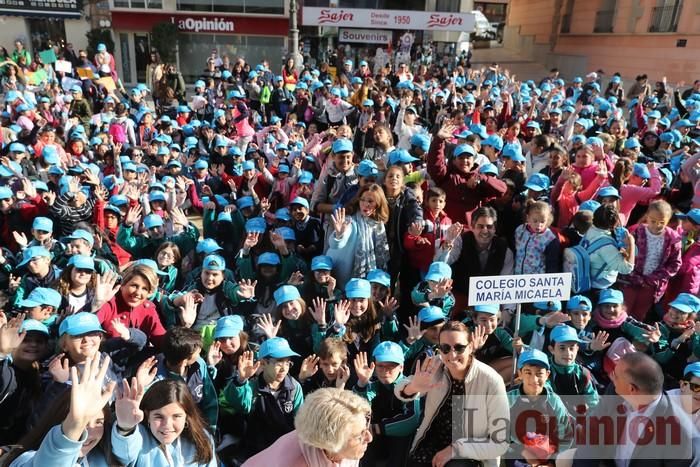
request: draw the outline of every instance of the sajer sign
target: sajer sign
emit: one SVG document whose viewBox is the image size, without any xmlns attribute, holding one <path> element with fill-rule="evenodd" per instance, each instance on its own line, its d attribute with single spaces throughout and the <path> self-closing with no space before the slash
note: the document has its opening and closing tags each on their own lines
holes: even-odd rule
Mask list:
<svg viewBox="0 0 700 467">
<path fill-rule="evenodd" d="M 569 300 L 571 288 L 571 273 L 557 273 L 551 274 L 515 275 L 503 276 L 479 276 L 470 278 L 468 303 L 470 306 L 492 304 L 513 304 Z"/>
<path fill-rule="evenodd" d="M 417 30 L 450 31 L 469 32 L 474 31 L 475 19 L 472 13 L 435 12 L 421 11 L 360 9 L 346 8 L 305 7 L 302 10 L 302 25 L 307 26 L 351 27 L 358 28 Z"/>
</svg>

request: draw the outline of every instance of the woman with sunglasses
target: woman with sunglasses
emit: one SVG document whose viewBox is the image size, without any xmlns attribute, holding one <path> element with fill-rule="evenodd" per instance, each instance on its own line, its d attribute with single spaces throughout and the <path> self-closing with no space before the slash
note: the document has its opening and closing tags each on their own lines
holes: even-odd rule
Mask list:
<svg viewBox="0 0 700 467">
<path fill-rule="evenodd" d="M 436 467 L 463 465 L 472 466 L 496 467 L 499 462 L 498 458 L 506 452 L 508 445 L 504 433 L 508 433 L 509 409 L 504 382 L 495 370 L 473 358 L 472 334 L 465 324 L 451 320 L 440 329 L 437 355 L 426 359 L 417 365 L 414 375 L 406 378 L 395 385 L 395 396 L 406 403 L 419 397 L 425 397 L 424 415 L 409 452 L 407 465 L 411 467 Z M 452 419 L 453 413 L 462 413 L 463 417 Z M 438 420 L 442 421 L 451 420 L 451 423 L 433 423 Z"/>
</svg>

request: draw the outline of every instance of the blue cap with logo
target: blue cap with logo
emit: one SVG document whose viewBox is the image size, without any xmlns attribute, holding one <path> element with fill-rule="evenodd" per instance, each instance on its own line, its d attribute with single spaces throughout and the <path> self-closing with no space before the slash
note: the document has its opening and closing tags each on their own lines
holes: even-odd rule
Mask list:
<svg viewBox="0 0 700 467">
<path fill-rule="evenodd" d="M 299 291 L 296 286 L 289 285 L 285 285 L 278 288 L 274 293 L 274 297 L 277 307 L 287 302 L 299 299 L 301 298 Z"/>
<path fill-rule="evenodd" d="M 483 305 L 477 305 L 474 307 L 474 311 L 480 313 L 485 313 L 491 315 L 497 315 L 500 310 L 500 306 L 497 304 L 485 304 Z"/>
<path fill-rule="evenodd" d="M 684 368 L 684 370 L 683 374 L 685 378 L 688 378 L 689 376 L 698 377 L 700 378 L 700 362 L 695 362 L 688 365 Z"/>
<path fill-rule="evenodd" d="M 433 323 L 442 322 L 446 321 L 446 317 L 444 313 L 441 308 L 434 306 L 429 306 L 421 309 L 418 314 L 418 319 L 422 325 L 426 325 L 430 326 L 432 322 Z"/>
<path fill-rule="evenodd" d="M 240 332 L 244 330 L 244 322 L 241 316 L 237 315 L 231 315 L 222 317 L 217 320 L 215 329 L 213 335 L 213 339 L 219 339 L 239 336 Z"/>
<path fill-rule="evenodd" d="M 639 163 L 635 163 L 634 166 L 633 170 L 633 174 L 645 180 L 651 178 L 650 172 L 648 168 L 645 164 Z"/>
<path fill-rule="evenodd" d="M 535 349 L 527 349 L 521 353 L 519 358 L 517 366 L 520 371 L 525 365 L 531 365 L 543 367 L 549 370 L 550 366 L 549 361 L 547 355 L 543 352 L 539 350 Z"/>
<path fill-rule="evenodd" d="M 299 355 L 291 349 L 287 340 L 281 337 L 273 337 L 263 342 L 260 347 L 258 352 L 259 358 L 274 358 L 276 359 L 294 357 Z"/>
<path fill-rule="evenodd" d="M 412 136 L 410 140 L 410 144 L 419 148 L 426 153 L 429 149 L 430 145 L 430 137 L 425 134 L 417 134 Z"/>
<path fill-rule="evenodd" d="M 333 261 L 331 257 L 326 255 L 320 255 L 313 258 L 311 262 L 311 270 L 313 271 L 324 270 L 328 271 L 332 270 L 333 266 Z"/>
<path fill-rule="evenodd" d="M 70 257 L 70 258 L 67 264 L 74 267 L 76 269 L 92 270 L 93 272 L 95 269 L 95 264 L 94 260 L 91 256 L 83 255 L 74 255 Z"/>
<path fill-rule="evenodd" d="M 498 176 L 498 167 L 491 163 L 489 163 L 479 167 L 479 173 L 486 175 Z"/>
<path fill-rule="evenodd" d="M 254 201 L 252 197 L 250 196 L 243 196 L 236 201 L 236 203 L 239 209 L 243 209 L 253 207 L 254 205 Z"/>
<path fill-rule="evenodd" d="M 404 164 L 408 164 L 417 161 L 418 159 L 412 156 L 404 149 L 397 148 L 389 152 L 388 159 L 389 165 Z"/>
<path fill-rule="evenodd" d="M 400 365 L 404 363 L 404 356 L 402 348 L 397 343 L 389 341 L 384 341 L 377 345 L 374 350 L 372 356 L 376 362 L 386 362 L 400 364 Z"/>
<path fill-rule="evenodd" d="M 550 186 L 550 179 L 546 175 L 539 173 L 535 173 L 530 176 L 527 180 L 524 186 L 528 189 L 534 191 L 539 192 L 548 190 Z"/>
<path fill-rule="evenodd" d="M 425 280 L 430 281 L 439 281 L 442 279 L 448 279 L 452 277 L 452 270 L 449 264 L 445 262 L 437 261 L 430 264 L 428 271 L 425 277 Z"/>
<path fill-rule="evenodd" d="M 369 160 L 363 160 L 358 164 L 357 171 L 358 175 L 362 177 L 376 177 L 379 173 L 378 167 L 373 161 Z"/>
<path fill-rule="evenodd" d="M 199 241 L 196 246 L 196 250 L 195 250 L 197 254 L 202 254 L 208 255 L 218 251 L 222 251 L 224 249 L 212 238 L 206 238 Z"/>
<path fill-rule="evenodd" d="M 481 145 L 484 146 L 484 145 L 493 147 L 497 151 L 501 151 L 504 144 L 502 138 L 495 134 L 491 134 L 486 139 L 482 140 Z"/>
<path fill-rule="evenodd" d="M 71 336 L 79 336 L 94 332 L 105 332 L 101 326 L 97 315 L 89 312 L 80 312 L 66 317 L 61 323 L 59 327 L 59 335 L 67 334 Z"/>
<path fill-rule="evenodd" d="M 370 271 L 367 275 L 367 280 L 371 283 L 376 283 L 385 287 L 389 287 L 391 283 L 391 279 L 389 274 L 385 271 L 381 269 L 375 269 Z"/>
<path fill-rule="evenodd" d="M 226 268 L 225 258 L 215 254 L 210 254 L 203 259 L 202 266 L 203 270 L 216 271 L 224 271 Z"/>
<path fill-rule="evenodd" d="M 22 253 L 23 260 L 17 266 L 23 266 L 30 262 L 33 258 L 44 257 L 51 258 L 51 253 L 45 247 L 41 246 L 32 246 L 25 249 Z"/>
<path fill-rule="evenodd" d="M 37 287 L 31 292 L 27 298 L 19 301 L 18 306 L 25 308 L 33 308 L 39 306 L 51 306 L 57 309 L 60 305 L 62 300 L 61 294 L 55 290 L 49 288 Z"/>
<path fill-rule="evenodd" d="M 520 146 L 513 144 L 505 144 L 500 156 L 504 158 L 508 158 L 515 162 L 525 162 L 526 160 L 522 153 Z"/>
<path fill-rule="evenodd" d="M 53 232 L 53 221 L 46 217 L 36 217 L 33 222 L 32 227 L 33 230 L 48 232 Z"/>
<path fill-rule="evenodd" d="M 146 267 L 150 269 L 158 275 L 163 276 L 168 276 L 167 272 L 160 269 L 158 265 L 155 260 L 149 259 L 139 259 L 134 261 L 134 265 L 141 265 Z"/>
<path fill-rule="evenodd" d="M 367 299 L 371 297 L 371 286 L 370 282 L 364 279 L 352 278 L 346 285 L 345 290 L 345 294 L 348 299 Z"/>
<path fill-rule="evenodd" d="M 269 265 L 276 266 L 281 264 L 281 260 L 278 254 L 273 252 L 266 252 L 261 254 L 258 258 L 257 265 Z"/>
<path fill-rule="evenodd" d="M 606 186 L 599 189 L 597 195 L 598 198 L 612 197 L 620 199 L 620 195 L 618 191 L 615 187 L 611 186 Z"/>
<path fill-rule="evenodd" d="M 548 312 L 561 311 L 562 305 L 560 301 L 549 301 L 545 302 L 543 301 L 541 302 L 537 302 L 533 303 L 534 308 L 538 310 Z"/>
<path fill-rule="evenodd" d="M 696 296 L 689 293 L 681 293 L 668 305 L 679 311 L 686 313 L 695 313 L 700 312 L 700 299 Z"/>
<path fill-rule="evenodd" d="M 263 233 L 267 230 L 267 225 L 265 219 L 261 217 L 254 217 L 246 221 L 245 228 L 246 232 L 251 233 Z"/>
<path fill-rule="evenodd" d="M 561 324 L 556 326 L 551 330 L 550 337 L 550 341 L 554 343 L 569 342 L 575 342 L 580 343 L 584 341 L 580 340 L 576 331 L 574 328 L 565 324 Z"/>
<path fill-rule="evenodd" d="M 570 298 L 567 302 L 566 307 L 567 311 L 586 311 L 590 312 L 592 309 L 592 304 L 590 300 L 586 297 L 582 295 L 575 295 Z"/>
<path fill-rule="evenodd" d="M 600 292 L 598 303 L 598 305 L 605 304 L 616 304 L 620 305 L 624 302 L 624 298 L 622 292 L 618 290 L 612 289 L 605 289 Z"/>
<path fill-rule="evenodd" d="M 38 332 L 47 336 L 47 338 L 50 334 L 48 327 L 40 321 L 33 319 L 25 319 L 22 323 L 19 331 L 20 333 L 24 332 L 28 333 L 29 332 Z"/>
<path fill-rule="evenodd" d="M 337 154 L 347 152 L 353 152 L 353 146 L 351 141 L 345 138 L 341 138 L 333 142 L 332 147 L 332 151 Z"/>
<path fill-rule="evenodd" d="M 476 156 L 476 151 L 471 145 L 467 144 L 461 144 L 456 146 L 453 153 L 454 157 L 458 158 L 464 155 L 468 157 L 472 157 Z"/>
<path fill-rule="evenodd" d="M 149 214 L 149 215 L 145 217 L 143 222 L 146 229 L 150 229 L 158 227 L 162 227 L 164 225 L 164 221 L 163 220 L 159 215 L 155 214 Z"/>
<path fill-rule="evenodd" d="M 587 200 L 582 203 L 579 207 L 579 211 L 586 211 L 595 212 L 601 205 L 602 204 L 597 201 L 593 200 Z"/>
</svg>

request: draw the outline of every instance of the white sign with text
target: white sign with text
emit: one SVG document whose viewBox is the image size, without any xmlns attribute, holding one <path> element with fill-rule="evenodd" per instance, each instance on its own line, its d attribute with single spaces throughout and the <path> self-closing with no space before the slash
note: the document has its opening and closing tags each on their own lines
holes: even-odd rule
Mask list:
<svg viewBox="0 0 700 467">
<path fill-rule="evenodd" d="M 508 304 L 527 303 L 568 300 L 570 296 L 572 278 L 571 273 L 550 274 L 514 275 L 502 276 L 481 276 L 471 277 L 469 283 L 469 293 L 468 302 L 469 306 L 492 304 Z"/>
<path fill-rule="evenodd" d="M 384 29 L 419 30 L 474 32 L 475 18 L 472 13 L 415 11 L 405 10 L 385 10 L 321 7 L 303 7 L 302 12 L 302 26 L 319 26 Z"/>
</svg>

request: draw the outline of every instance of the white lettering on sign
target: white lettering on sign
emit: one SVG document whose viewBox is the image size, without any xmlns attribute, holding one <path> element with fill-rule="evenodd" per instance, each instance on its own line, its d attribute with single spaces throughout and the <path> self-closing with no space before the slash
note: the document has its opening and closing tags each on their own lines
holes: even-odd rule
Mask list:
<svg viewBox="0 0 700 467">
<path fill-rule="evenodd" d="M 555 274 L 547 274 L 471 277 L 469 283 L 469 295 L 468 302 L 470 306 L 490 304 L 504 304 L 531 303 L 545 301 L 559 301 L 568 300 L 570 296 L 571 278 L 571 273 L 559 273 Z"/>
<path fill-rule="evenodd" d="M 392 41 L 392 32 L 385 30 L 359 29 L 349 29 L 341 28 L 339 31 L 339 42 L 363 43 L 386 44 Z"/>
<path fill-rule="evenodd" d="M 340 27 L 357 28 L 389 29 L 434 30 L 469 32 L 475 31 L 475 18 L 473 13 L 459 13 L 397 10 L 382 10 L 343 8 L 304 7 L 302 11 L 302 25 L 309 26 L 319 26 L 328 25 Z"/>
<path fill-rule="evenodd" d="M 190 17 L 171 17 L 171 22 L 177 25 L 178 29 L 185 32 L 234 32 L 235 30 L 234 21 L 232 20 L 219 17 L 204 17 Z"/>
</svg>

